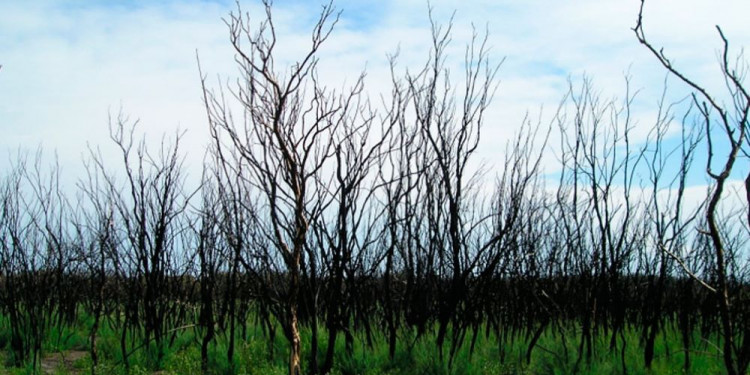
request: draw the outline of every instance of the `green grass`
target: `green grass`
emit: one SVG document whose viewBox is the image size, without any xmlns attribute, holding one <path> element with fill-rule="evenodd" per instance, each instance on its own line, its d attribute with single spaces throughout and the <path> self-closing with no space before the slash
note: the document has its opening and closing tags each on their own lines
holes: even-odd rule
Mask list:
<svg viewBox="0 0 750 375">
<path fill-rule="evenodd" d="M 356 337 L 352 355 L 346 355 L 343 335 L 337 339 L 333 375 L 413 375 L 570 374 L 576 369 L 577 351 L 581 334 L 572 325 L 564 331 L 567 345 L 564 345 L 559 331 L 548 329 L 543 333 L 528 364 L 526 358 L 528 340 L 523 337 L 501 342 L 493 335 L 486 337 L 480 332 L 473 355 L 469 353 L 470 332 L 450 367 L 446 361 L 451 342 L 445 343 L 446 360 L 441 362 L 433 333 L 428 333 L 415 342 L 410 332 L 403 332 L 399 338 L 395 357 L 390 360 L 385 337 L 375 336 L 372 348 L 368 347 L 362 335 Z M 101 325 L 99 333 L 99 373 L 104 374 L 181 374 L 200 373 L 200 334 L 192 328 L 180 330 L 172 346 L 165 348 L 164 359 L 159 363 L 154 362 L 156 350 L 154 345 L 136 350 L 130 357 L 131 368 L 129 373 L 123 365 L 119 344 L 119 332 L 113 331 L 106 323 Z M 269 339 L 262 334 L 259 327 L 249 326 L 245 338 L 238 330 L 234 360 L 230 363 L 227 358 L 228 335 L 219 335 L 211 346 L 209 366 L 213 374 L 221 375 L 230 374 L 286 374 L 287 346 L 280 328 L 272 344 L 274 355 L 269 357 Z M 684 356 L 679 335 L 671 329 L 657 338 L 654 362 L 650 372 L 645 369 L 639 332 L 634 329 L 626 330 L 625 363 L 629 374 L 684 374 L 683 365 Z M 62 351 L 88 351 L 88 329 L 92 320 L 83 314 L 73 327 L 51 327 L 43 348 L 44 355 Z M 609 337 L 602 334 L 595 337 L 592 359 L 587 363 L 584 359 L 578 366 L 578 374 L 622 374 L 621 355 L 622 343 L 620 338 L 616 350 L 609 351 Z M 696 335 L 689 374 L 714 374 L 724 372 L 718 349 Z M 88 373 L 91 365 L 90 357 L 86 356 L 72 364 L 72 368 L 58 370 L 55 374 Z M 310 329 L 303 329 L 303 368 L 310 363 Z M 0 323 L 0 351 L 5 359 L 9 355 L 7 325 Z M 0 374 L 33 374 L 32 365 L 19 368 L 0 368 Z M 319 333 L 319 364 L 323 361 L 327 335 L 321 326 Z"/>
</svg>

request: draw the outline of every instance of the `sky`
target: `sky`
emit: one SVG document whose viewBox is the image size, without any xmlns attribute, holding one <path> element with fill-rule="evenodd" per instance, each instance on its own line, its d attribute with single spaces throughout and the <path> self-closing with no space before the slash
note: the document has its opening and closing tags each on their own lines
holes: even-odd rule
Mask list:
<svg viewBox="0 0 750 375">
<path fill-rule="evenodd" d="M 203 108 L 196 54 L 212 87 L 238 76 L 224 18 L 238 6 L 232 0 L 103 1 L 0 0 L 0 170 L 6 170 L 19 150 L 33 151 L 42 146 L 46 154 L 56 154 L 66 179 L 82 177 L 82 162 L 90 148 L 100 147 L 105 159 L 116 158 L 108 138 L 108 118 L 121 111 L 139 122 L 139 131 L 150 142 L 158 142 L 162 136 L 184 131 L 183 147 L 187 165 L 198 173 L 208 137 L 206 115 Z M 432 0 L 433 18 L 444 25 L 453 18 L 453 35 L 447 63 L 459 82 L 464 49 L 474 29 L 489 32 L 490 62 L 502 63 L 497 76 L 500 82 L 484 130 L 477 158 L 494 167 L 501 162 L 504 143 L 516 133 L 526 116 L 547 125 L 572 81 L 577 86 L 586 75 L 603 98 L 624 98 L 626 74 L 630 76 L 631 91 L 638 91 L 633 113 L 641 127 L 636 127 L 635 136 L 645 138 L 667 75 L 652 55 L 636 40 L 633 30 L 640 2 L 635 0 L 505 1 L 474 0 L 456 1 Z M 425 0 L 334 1 L 342 17 L 320 52 L 320 78 L 331 88 L 347 87 L 366 69 L 366 91 L 374 98 L 389 91 L 388 56 L 399 50 L 399 68 L 417 70 L 429 52 L 428 4 Z M 745 0 L 653 0 L 646 2 L 644 24 L 647 35 L 685 73 L 714 92 L 724 93 L 717 58 L 721 43 L 714 25 L 720 25 L 730 41 L 733 55 L 750 43 L 750 29 L 747 25 L 750 3 Z M 301 56 L 309 42 L 310 30 L 323 4 L 317 1 L 276 1 L 272 10 L 279 35 L 278 60 L 289 64 Z M 258 22 L 262 16 L 258 1 L 241 1 L 242 10 Z M 685 86 L 670 78 L 668 98 L 676 100 L 688 94 Z M 552 174 L 557 166 L 553 151 L 544 156 L 544 171 Z"/>
</svg>

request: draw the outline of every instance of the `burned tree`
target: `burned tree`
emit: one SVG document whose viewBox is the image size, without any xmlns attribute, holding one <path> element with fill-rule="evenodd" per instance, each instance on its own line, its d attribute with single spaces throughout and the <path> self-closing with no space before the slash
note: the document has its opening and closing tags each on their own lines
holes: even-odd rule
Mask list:
<svg viewBox="0 0 750 375">
<path fill-rule="evenodd" d="M 366 280 L 375 278 L 380 264 L 378 244 L 379 234 L 383 229 L 379 222 L 383 207 L 376 202 L 377 186 L 375 177 L 376 167 L 387 152 L 386 138 L 391 134 L 392 126 L 387 120 L 380 127 L 376 126 L 376 115 L 362 93 L 364 85 L 364 74 L 355 83 L 351 94 L 342 98 L 336 120 L 339 124 L 333 140 L 335 144 L 333 163 L 335 170 L 329 190 L 320 199 L 331 203 L 313 226 L 313 239 L 307 247 L 307 255 L 311 286 L 309 303 L 311 309 L 313 337 L 312 353 L 317 353 L 317 315 L 325 314 L 325 325 L 328 335 L 327 347 L 320 372 L 326 374 L 332 369 L 337 336 L 341 331 L 345 334 L 347 354 L 351 355 L 354 340 L 351 318 L 356 315 L 356 321 L 369 327 L 370 322 L 364 306 L 360 306 L 360 294 L 368 291 L 361 286 Z M 315 374 L 318 370 L 316 355 L 312 354 L 310 370 Z M 325 292 L 318 298 L 319 288 Z M 323 306 L 317 307 L 319 298 Z"/>
<path fill-rule="evenodd" d="M 310 227 L 320 216 L 328 198 L 320 199 L 326 184 L 324 174 L 335 154 L 334 135 L 339 125 L 337 115 L 341 110 L 340 103 L 319 84 L 316 71 L 318 50 L 328 37 L 338 18 L 330 4 L 324 7 L 313 29 L 310 47 L 300 60 L 285 71 L 278 69 L 275 62 L 276 33 L 271 15 L 271 2 L 264 2 L 266 14 L 257 31 L 251 29 L 249 15 L 231 14 L 228 22 L 230 36 L 242 77 L 237 87 L 230 88 L 242 107 L 242 123 L 235 123 L 226 102 L 203 86 L 211 131 L 218 147 L 231 147 L 240 155 L 239 161 L 249 170 L 247 180 L 263 198 L 259 209 L 268 219 L 261 224 L 266 237 L 272 245 L 265 255 L 274 265 L 278 259 L 283 267 L 278 270 L 283 277 L 283 288 L 273 288 L 278 294 L 273 309 L 282 326 L 290 345 L 289 374 L 296 375 L 300 373 L 300 360 L 299 305 L 303 265 Z"/>
<path fill-rule="evenodd" d="M 0 186 L 0 274 L 2 281 L 0 292 L 0 306 L 3 314 L 7 315 L 10 327 L 11 362 L 18 367 L 30 359 L 34 371 L 39 364 L 43 341 L 50 325 L 55 324 L 61 326 L 70 320 L 69 305 L 75 307 L 78 301 L 69 287 L 63 290 L 66 275 L 73 260 L 71 228 L 66 224 L 70 217 L 68 203 L 61 191 L 59 166 L 55 164 L 47 168 L 42 163 L 42 153 L 40 149 L 30 164 L 26 155 L 20 154 L 8 174 L 4 176 Z"/>
<path fill-rule="evenodd" d="M 466 47 L 465 66 L 465 84 L 459 108 L 450 85 L 450 78 L 445 64 L 445 51 L 449 43 L 452 23 L 442 29 L 432 20 L 432 42 L 429 60 L 422 69 L 415 74 L 408 74 L 404 80 L 410 106 L 396 114 L 403 116 L 412 110 L 417 131 L 415 135 L 423 139 L 421 149 L 417 153 L 424 163 L 419 173 L 423 174 L 424 191 L 423 212 L 425 218 L 426 254 L 427 258 L 418 261 L 424 261 L 433 282 L 440 283 L 445 279 L 448 283 L 445 288 L 439 287 L 440 295 L 436 296 L 438 325 L 437 342 L 441 355 L 449 324 L 453 323 L 457 330 L 456 317 L 467 293 L 468 282 L 477 261 L 490 246 L 483 244 L 477 249 L 472 248 L 478 216 L 474 202 L 479 175 L 471 170 L 470 159 L 477 149 L 485 113 L 494 93 L 496 85 L 494 79 L 499 66 L 490 65 L 488 59 L 487 37 L 479 39 L 475 32 L 471 44 Z"/>
<path fill-rule="evenodd" d="M 594 90 L 590 81 L 586 80 L 577 91 L 571 83 L 566 101 L 572 108 L 572 115 L 563 109 L 556 117 L 561 136 L 560 155 L 561 169 L 555 201 L 554 213 L 562 240 L 566 273 L 581 278 L 576 288 L 581 299 L 574 313 L 581 323 L 581 338 L 576 366 L 585 358 L 587 363 L 592 359 L 593 336 L 601 332 L 606 335 L 611 329 L 610 350 L 616 349 L 619 337 L 624 368 L 626 316 L 622 307 L 625 303 L 623 280 L 644 237 L 642 221 L 643 206 L 637 195 L 637 170 L 644 160 L 644 147 L 634 147 L 631 137 L 634 125 L 630 111 L 633 98 L 628 89 L 621 104 L 614 100 L 603 100 Z"/>
<path fill-rule="evenodd" d="M 179 283 L 173 282 L 185 273 L 187 268 L 178 266 L 177 246 L 179 239 L 181 220 L 190 199 L 184 188 L 184 176 L 179 148 L 180 134 L 176 136 L 172 145 L 164 138 L 157 153 L 150 152 L 144 139 L 137 140 L 135 136 L 136 123 L 131 124 L 125 116 L 121 115 L 110 123 L 111 139 L 117 147 L 122 159 L 124 174 L 124 182 L 120 183 L 117 175 L 108 170 L 100 153 L 93 153 L 92 159 L 101 183 L 114 212 L 114 225 L 122 241 L 117 254 L 115 267 L 125 288 L 124 319 L 121 325 L 121 348 L 124 363 L 128 366 L 127 332 L 143 325 L 142 347 L 148 349 L 152 340 L 156 346 L 156 357 L 146 356 L 157 364 L 162 361 L 169 328 L 177 323 L 171 320 L 179 316 L 172 299 L 179 294 Z"/>
<path fill-rule="evenodd" d="M 115 214 L 109 189 L 102 179 L 94 164 L 86 163 L 87 179 L 80 182 L 78 186 L 81 196 L 79 204 L 80 210 L 74 223 L 77 235 L 78 258 L 87 274 L 87 282 L 88 298 L 84 301 L 84 305 L 93 318 L 93 323 L 89 332 L 89 350 L 92 363 L 92 375 L 94 375 L 99 362 L 98 341 L 98 331 L 103 318 L 113 310 L 107 308 L 107 301 L 115 300 L 113 293 L 113 284 L 107 289 L 107 280 L 113 278 L 119 240 L 115 226 Z"/>
<path fill-rule="evenodd" d="M 732 284 L 747 282 L 736 274 L 732 274 L 730 264 L 737 262 L 731 250 L 731 243 L 723 229 L 727 224 L 719 220 L 720 203 L 726 200 L 728 186 L 737 173 L 737 162 L 748 157 L 750 145 L 749 124 L 750 108 L 750 96 L 744 80 L 748 65 L 741 55 L 732 66 L 729 55 L 729 42 L 720 27 L 716 27 L 722 42 L 720 66 L 727 92 L 723 94 L 710 92 L 705 86 L 687 75 L 669 59 L 663 50 L 653 45 L 646 36 L 643 25 L 645 0 L 642 0 L 634 32 L 639 42 L 654 55 L 659 63 L 694 92 L 691 97 L 706 138 L 705 147 L 707 154 L 706 173 L 712 182 L 704 212 L 706 229 L 699 228 L 699 234 L 708 238 L 712 249 L 713 277 L 710 285 L 688 269 L 680 257 L 673 256 L 685 271 L 717 296 L 724 365 L 730 375 L 745 374 L 750 364 L 750 325 L 739 318 L 744 316 L 742 303 L 735 304 L 740 294 Z M 727 95 L 730 102 L 729 106 L 720 99 L 720 95 Z M 745 179 L 746 191 L 750 191 L 750 176 Z M 719 147 L 724 147 L 725 152 L 719 152 Z M 750 200 L 747 209 L 750 214 Z M 750 218 L 743 215 L 743 221 Z"/>
</svg>

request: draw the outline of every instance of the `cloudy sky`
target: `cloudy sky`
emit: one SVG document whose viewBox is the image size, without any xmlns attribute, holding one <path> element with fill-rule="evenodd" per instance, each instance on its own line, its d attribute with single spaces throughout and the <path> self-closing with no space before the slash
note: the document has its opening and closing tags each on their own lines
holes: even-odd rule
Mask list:
<svg viewBox="0 0 750 375">
<path fill-rule="evenodd" d="M 0 168 L 6 168 L 18 149 L 34 150 L 41 145 L 48 153 L 56 152 L 64 171 L 76 176 L 88 145 L 107 147 L 108 114 L 122 111 L 140 122 L 140 129 L 150 140 L 184 129 L 188 165 L 199 166 L 207 136 L 206 116 L 202 109 L 196 50 L 211 83 L 237 76 L 224 18 L 237 7 L 233 0 L 107 1 L 0 0 Z M 525 114 L 548 121 L 568 88 L 568 81 L 579 82 L 585 73 L 604 97 L 624 96 L 624 74 L 632 75 L 631 85 L 638 93 L 637 115 L 644 123 L 654 114 L 666 72 L 637 41 L 632 31 L 640 2 L 633 0 L 510 1 L 466 0 L 461 2 L 432 0 L 435 20 L 446 24 L 455 11 L 453 39 L 448 65 L 459 67 L 473 28 L 488 29 L 492 62 L 503 62 L 498 75 L 500 83 L 485 130 L 479 156 L 491 165 L 500 161 L 503 144 L 518 128 Z M 387 54 L 401 50 L 399 67 L 417 69 L 429 50 L 429 22 L 425 0 L 336 1 L 335 6 L 344 13 L 333 34 L 321 52 L 320 75 L 328 86 L 339 88 L 351 82 L 366 68 L 368 91 L 375 97 L 388 89 Z M 661 46 L 679 68 L 714 91 L 723 89 L 716 60 L 720 42 L 714 25 L 721 25 L 735 52 L 750 44 L 750 29 L 747 25 L 750 3 L 745 0 L 653 0 L 646 4 L 645 30 L 654 44 Z M 320 1 L 278 0 L 274 5 L 274 18 L 280 35 L 279 60 L 291 63 L 305 51 L 311 28 L 321 8 Z M 242 1 L 242 8 L 258 21 L 262 15 L 257 1 Z M 669 97 L 680 98 L 688 92 L 672 79 Z"/>
</svg>

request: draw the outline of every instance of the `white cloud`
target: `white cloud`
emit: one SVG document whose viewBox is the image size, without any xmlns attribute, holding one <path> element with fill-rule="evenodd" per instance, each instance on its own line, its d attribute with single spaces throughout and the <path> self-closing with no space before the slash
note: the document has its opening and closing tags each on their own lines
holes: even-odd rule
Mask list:
<svg viewBox="0 0 750 375">
<path fill-rule="evenodd" d="M 0 95 L 1 167 L 18 146 L 34 148 L 39 144 L 58 151 L 63 167 L 74 175 L 80 170 L 80 159 L 88 143 L 107 147 L 107 111 L 117 112 L 120 106 L 131 116 L 142 120 L 141 130 L 154 139 L 179 127 L 188 131 L 185 142 L 189 165 L 198 166 L 207 135 L 194 52 L 198 50 L 208 76 L 229 78 L 236 74 L 225 24 L 220 20 L 235 8 L 232 2 L 174 1 L 144 2 L 129 6 L 102 2 L 83 5 L 52 1 L 32 2 L 0 2 Z M 461 73 L 464 44 L 470 40 L 472 22 L 480 32 L 487 24 L 494 62 L 506 57 L 498 77 L 502 82 L 485 126 L 480 158 L 495 163 L 502 159 L 499 151 L 519 127 L 527 111 L 534 118 L 542 105 L 546 123 L 567 89 L 567 75 L 577 79 L 585 72 L 592 77 L 604 97 L 623 96 L 623 74 L 631 71 L 634 89 L 642 88 L 643 117 L 651 116 L 665 72 L 636 40 L 630 28 L 634 26 L 638 3 L 589 0 L 572 2 L 471 0 L 458 4 L 444 0 L 433 2 L 435 20 L 444 24 L 456 9 L 450 65 L 455 73 Z M 419 68 L 426 57 L 430 35 L 426 1 L 419 0 L 381 2 L 340 2 L 337 7 L 345 9 L 340 23 L 321 53 L 321 78 L 331 87 L 340 88 L 344 81 L 351 83 L 366 66 L 369 93 L 388 93 L 389 83 L 386 54 L 401 48 L 400 67 Z M 716 61 L 719 40 L 713 25 L 720 24 L 736 49 L 750 42 L 746 19 L 750 5 L 739 0 L 725 2 L 662 0 L 647 2 L 646 31 L 656 45 L 661 45 L 679 66 L 712 89 L 721 90 Z M 274 12 L 279 37 L 279 64 L 295 61 L 309 42 L 310 28 L 320 9 L 320 4 L 304 2 L 276 2 Z M 262 17 L 256 1 L 243 6 L 257 22 Z M 674 84 L 674 98 L 685 95 L 684 88 Z"/>
</svg>

